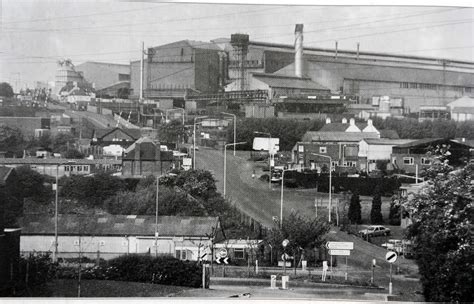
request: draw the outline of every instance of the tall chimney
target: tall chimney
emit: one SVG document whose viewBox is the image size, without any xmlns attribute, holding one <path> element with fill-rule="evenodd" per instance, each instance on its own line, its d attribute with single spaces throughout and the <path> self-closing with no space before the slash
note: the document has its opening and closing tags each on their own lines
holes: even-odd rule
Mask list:
<svg viewBox="0 0 474 304">
<path fill-rule="evenodd" d="M 338 51 L 338 42 L 336 39 L 335 44 L 335 59 L 337 59 Z"/>
<path fill-rule="evenodd" d="M 361 43 L 357 42 L 357 61 L 359 58 L 359 52 L 360 44 Z"/>
<path fill-rule="evenodd" d="M 303 70 L 302 72 L 303 64 L 303 24 L 296 24 L 295 31 L 295 76 L 300 78 L 303 77 Z"/>
</svg>

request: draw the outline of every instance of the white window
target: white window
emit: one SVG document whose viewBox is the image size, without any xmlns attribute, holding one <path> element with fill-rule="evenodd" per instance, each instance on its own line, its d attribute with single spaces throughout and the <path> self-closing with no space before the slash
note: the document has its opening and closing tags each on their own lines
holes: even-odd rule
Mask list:
<svg viewBox="0 0 474 304">
<path fill-rule="evenodd" d="M 189 251 L 185 249 L 179 249 L 175 251 L 176 255 L 176 259 L 177 258 L 181 260 L 186 260 L 191 258 L 191 252 L 187 252 Z"/>
<path fill-rule="evenodd" d="M 414 163 L 414 158 L 412 157 L 403 157 L 403 163 L 406 165 L 413 165 Z"/>
<path fill-rule="evenodd" d="M 242 248 L 235 248 L 234 251 L 234 258 L 237 259 L 244 259 L 245 257 L 245 250 Z"/>
<path fill-rule="evenodd" d="M 298 152 L 304 152 L 304 146 L 303 145 L 299 145 L 298 148 Z"/>
<path fill-rule="evenodd" d="M 421 160 L 421 164 L 424 165 L 431 165 L 431 159 L 422 157 Z"/>
<path fill-rule="evenodd" d="M 320 147 L 319 149 L 319 153 L 322 153 L 326 154 L 327 152 L 327 147 Z"/>
</svg>

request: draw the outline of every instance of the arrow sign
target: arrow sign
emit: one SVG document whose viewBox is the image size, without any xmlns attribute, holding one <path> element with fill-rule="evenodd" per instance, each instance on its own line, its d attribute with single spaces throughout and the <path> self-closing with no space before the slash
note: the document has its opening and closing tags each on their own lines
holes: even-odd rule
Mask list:
<svg viewBox="0 0 474 304">
<path fill-rule="evenodd" d="M 330 249 L 329 252 L 330 255 L 339 256 L 349 256 L 350 254 L 350 250 L 340 249 Z"/>
<path fill-rule="evenodd" d="M 353 242 L 327 242 L 326 244 L 326 248 L 329 249 L 336 249 L 349 250 L 353 250 L 354 248 L 354 246 Z"/>
<path fill-rule="evenodd" d="M 388 252 L 387 253 L 385 257 L 386 259 L 389 263 L 393 263 L 397 260 L 397 256 L 396 252 L 390 251 Z"/>
<path fill-rule="evenodd" d="M 228 257 L 222 258 L 223 257 L 216 259 L 216 263 L 221 264 L 221 262 L 225 262 L 223 263 L 228 264 L 228 259 L 229 259 Z"/>
</svg>

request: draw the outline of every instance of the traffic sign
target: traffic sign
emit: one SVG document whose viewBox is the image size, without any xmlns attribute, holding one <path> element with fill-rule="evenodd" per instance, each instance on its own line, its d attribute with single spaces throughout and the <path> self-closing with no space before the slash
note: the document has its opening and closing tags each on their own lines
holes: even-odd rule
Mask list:
<svg viewBox="0 0 474 304">
<path fill-rule="evenodd" d="M 353 250 L 354 248 L 354 243 L 352 242 L 328 242 L 326 243 L 326 247 L 327 249 L 346 250 Z"/>
<path fill-rule="evenodd" d="M 339 256 L 349 256 L 350 254 L 350 250 L 342 249 L 330 249 L 329 252 L 330 255 Z"/>
<path fill-rule="evenodd" d="M 230 257 L 219 257 L 221 258 L 217 258 L 216 261 L 218 264 L 221 264 L 221 262 L 225 262 L 223 263 L 228 264 L 229 258 Z"/>
<path fill-rule="evenodd" d="M 228 257 L 227 256 L 227 250 L 224 248 L 219 248 L 221 249 L 217 250 L 215 255 L 217 259 L 222 258 Z"/>
<path fill-rule="evenodd" d="M 388 252 L 387 253 L 385 257 L 386 259 L 389 263 L 394 263 L 397 259 L 397 253 L 392 251 L 390 251 Z"/>
</svg>

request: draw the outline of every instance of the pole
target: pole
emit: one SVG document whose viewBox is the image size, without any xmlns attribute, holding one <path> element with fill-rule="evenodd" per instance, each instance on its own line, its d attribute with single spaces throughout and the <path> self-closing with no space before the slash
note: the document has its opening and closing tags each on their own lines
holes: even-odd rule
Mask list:
<svg viewBox="0 0 474 304">
<path fill-rule="evenodd" d="M 271 150 L 270 152 L 271 148 L 271 135 L 272 134 L 268 133 L 269 137 L 269 148 L 268 153 L 269 151 L 269 189 L 271 189 L 271 173 L 272 175 L 271 168 Z"/>
<path fill-rule="evenodd" d="M 202 263 L 202 289 L 205 289 L 206 285 L 206 276 L 205 263 Z"/>
<path fill-rule="evenodd" d="M 346 269 L 345 274 L 345 279 L 347 282 L 348 272 L 348 264 L 347 260 L 348 260 L 346 255 L 345 260 L 346 264 L 345 271 Z"/>
<path fill-rule="evenodd" d="M 223 192 L 224 200 L 226 197 L 226 153 L 227 145 L 224 145 L 224 171 Z"/>
<path fill-rule="evenodd" d="M 193 120 L 195 120 L 193 126 L 193 168 L 195 171 L 196 165 L 196 148 L 196 118 Z"/>
<path fill-rule="evenodd" d="M 144 42 L 142 42 L 142 46 L 140 60 L 140 86 L 139 99 L 141 102 L 143 98 L 143 94 L 144 70 Z"/>
<path fill-rule="evenodd" d="M 157 173 L 156 180 L 156 199 L 155 226 L 155 255 L 157 258 L 158 254 L 158 249 L 157 251 L 158 243 L 158 216 L 159 198 L 159 177 Z"/>
<path fill-rule="evenodd" d="M 56 185 L 55 200 L 55 240 L 54 247 L 55 245 L 53 256 L 53 262 L 57 262 L 58 250 L 58 182 L 59 168 L 59 164 L 57 164 L 56 169 L 56 174 L 55 181 Z"/>
<path fill-rule="evenodd" d="M 283 170 L 282 172 L 281 189 L 280 207 L 280 229 L 282 229 L 283 217 L 283 200 L 284 194 L 283 196 L 284 186 L 284 174 L 286 170 Z"/>
<path fill-rule="evenodd" d="M 389 295 L 392 295 L 392 263 L 390 263 L 390 275 L 389 290 Z"/>
<path fill-rule="evenodd" d="M 330 162 L 329 169 L 329 201 L 328 205 L 329 211 L 328 219 L 329 223 L 331 223 L 331 219 L 332 203 L 332 161 L 330 157 L 329 158 Z"/>
</svg>

